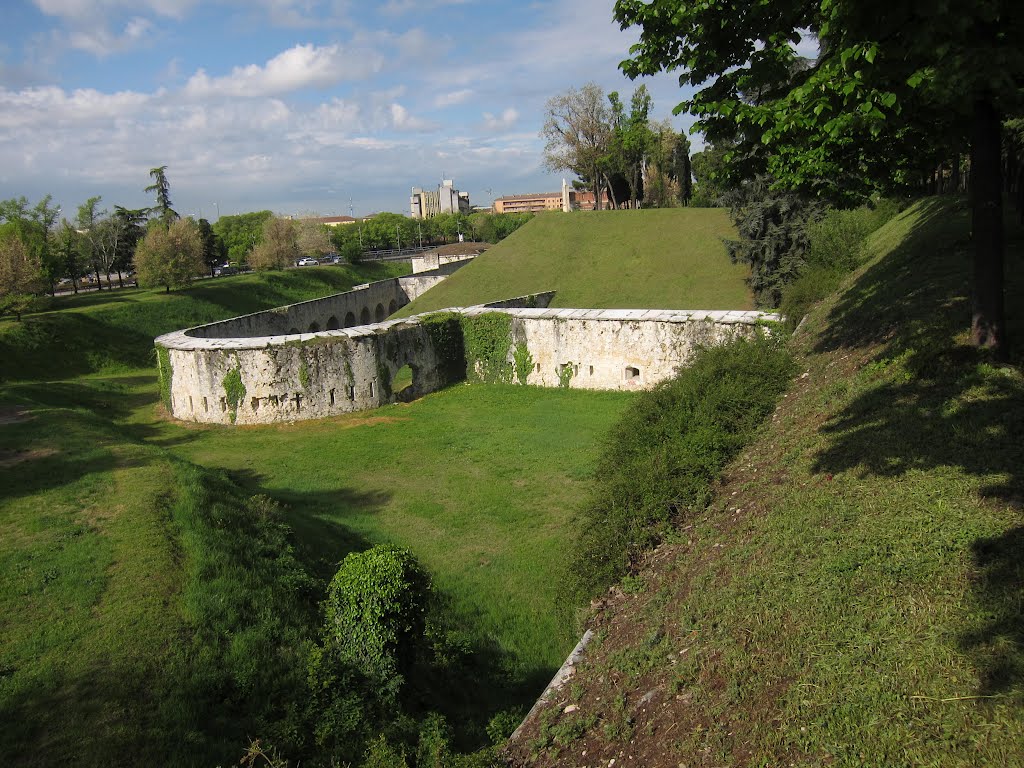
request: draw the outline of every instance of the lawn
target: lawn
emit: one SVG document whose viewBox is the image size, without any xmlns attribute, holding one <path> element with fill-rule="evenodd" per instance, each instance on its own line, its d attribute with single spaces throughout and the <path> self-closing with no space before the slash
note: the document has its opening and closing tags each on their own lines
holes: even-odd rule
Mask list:
<svg viewBox="0 0 1024 768">
<path fill-rule="evenodd" d="M 542 214 L 454 274 L 451 278 L 400 310 L 399 317 L 454 306 L 464 306 L 556 289 L 553 307 L 602 308 L 752 309 L 754 301 L 744 281 L 748 274 L 747 267 L 731 263 L 721 239 L 737 237 L 725 209 L 676 209 L 559 213 Z"/>
<path fill-rule="evenodd" d="M 0 393 L 0 566 L 7 577 L 0 588 L 0 688 L 1 748 L 10 764 L 210 764 L 235 762 L 250 736 L 266 734 L 250 700 L 284 701 L 287 682 L 303 674 L 305 646 L 315 637 L 317 603 L 339 560 L 348 552 L 387 540 L 410 548 L 429 570 L 452 618 L 479 657 L 479 667 L 460 690 L 438 692 L 438 704 L 470 712 L 459 725 L 479 730 L 496 710 L 527 706 L 573 644 L 571 614 L 556 603 L 571 514 L 586 485 L 601 436 L 629 400 L 627 394 L 458 385 L 416 402 L 319 422 L 239 429 L 197 427 L 163 418 L 154 371 L 132 364 L 145 356 L 134 334 L 163 332 L 187 315 L 196 321 L 281 301 L 308 298 L 308 290 L 280 284 L 269 297 L 265 283 L 231 278 L 197 287 L 184 296 L 135 291 L 69 299 L 67 310 L 52 310 L 0 328 L 0 342 L 28 367 L 9 367 Z M 262 554 L 232 548 L 215 521 L 244 519 L 243 499 L 262 492 L 281 502 L 298 560 L 316 580 L 315 590 L 290 612 L 288 587 L 269 583 Z M 74 362 L 83 375 L 50 379 L 63 363 L 50 357 L 78 344 L 90 350 Z M 266 625 L 288 648 L 268 650 L 246 633 Z M 91 338 L 53 338 L 46 328 L 73 329 L 78 323 L 90 328 Z M 280 670 L 253 661 L 284 652 Z M 231 279 L 241 294 L 264 293 L 250 304 L 232 289 Z"/>
</svg>

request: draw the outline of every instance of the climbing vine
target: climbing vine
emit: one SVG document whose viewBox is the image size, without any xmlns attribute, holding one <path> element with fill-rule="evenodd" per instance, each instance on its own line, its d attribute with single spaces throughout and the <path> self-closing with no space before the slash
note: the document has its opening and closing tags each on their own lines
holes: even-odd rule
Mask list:
<svg viewBox="0 0 1024 768">
<path fill-rule="evenodd" d="M 466 361 L 461 320 L 463 316 L 454 312 L 438 312 L 426 316 L 420 319 L 420 323 L 430 341 L 439 364 L 439 369 L 444 383 L 449 384 L 464 379 L 466 374 Z"/>
<path fill-rule="evenodd" d="M 244 400 L 246 393 L 246 388 L 241 378 L 240 366 L 236 364 L 236 368 L 233 369 L 226 374 L 223 380 L 223 386 L 225 391 L 226 399 L 230 412 L 230 419 L 233 424 L 236 421 L 238 404 Z"/>
<path fill-rule="evenodd" d="M 304 391 L 308 389 L 310 382 L 310 369 L 307 360 L 303 358 L 300 363 L 298 374 L 300 383 Z"/>
<path fill-rule="evenodd" d="M 528 376 L 532 370 L 534 362 L 533 358 L 525 342 L 519 342 L 514 346 L 513 358 L 517 382 L 522 385 L 526 385 Z"/>
<path fill-rule="evenodd" d="M 560 388 L 569 388 L 574 374 L 574 370 L 572 364 L 568 363 L 559 367 L 558 373 L 559 385 Z"/>
<path fill-rule="evenodd" d="M 508 357 L 511 345 L 510 335 L 511 325 L 511 316 L 502 313 L 492 312 L 470 317 L 462 316 L 462 325 L 465 354 L 467 379 L 486 383 L 511 382 L 511 369 L 508 363 Z"/>
<path fill-rule="evenodd" d="M 155 347 L 157 357 L 161 399 L 169 414 L 172 410 L 171 393 L 172 376 L 173 372 L 170 364 L 169 355 L 167 348 L 160 346 Z"/>
</svg>

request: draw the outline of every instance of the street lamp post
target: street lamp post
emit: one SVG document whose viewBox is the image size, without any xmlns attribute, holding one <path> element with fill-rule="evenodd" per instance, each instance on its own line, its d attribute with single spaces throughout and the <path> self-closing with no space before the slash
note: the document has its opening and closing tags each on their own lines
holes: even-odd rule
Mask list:
<svg viewBox="0 0 1024 768">
<path fill-rule="evenodd" d="M 215 207 L 217 216 L 217 220 L 219 220 L 220 215 L 219 210 L 219 204 L 215 201 L 213 203 Z"/>
<path fill-rule="evenodd" d="M 400 230 L 400 226 L 396 223 L 396 231 L 398 247 L 397 249 L 400 253 L 401 249 Z"/>
</svg>

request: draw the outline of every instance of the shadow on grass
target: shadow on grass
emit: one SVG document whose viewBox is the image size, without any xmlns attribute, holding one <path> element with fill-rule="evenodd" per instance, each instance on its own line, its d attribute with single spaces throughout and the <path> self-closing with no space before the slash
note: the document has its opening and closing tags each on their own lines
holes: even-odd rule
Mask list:
<svg viewBox="0 0 1024 768">
<path fill-rule="evenodd" d="M 962 638 L 965 649 L 971 654 L 980 674 L 982 695 L 993 695 L 1014 693 L 1019 703 L 1024 703 L 1024 612 L 1021 608 L 1024 604 L 1024 527 L 1015 527 L 1000 536 L 977 540 L 973 545 L 974 560 L 978 573 L 974 588 L 984 619 Z"/>
<path fill-rule="evenodd" d="M 895 251 L 866 270 L 837 302 L 817 343 L 818 352 L 869 349 L 876 355 L 859 376 L 877 374 L 880 384 L 868 388 L 820 430 L 829 442 L 816 458 L 814 470 L 823 473 L 850 471 L 897 479 L 909 472 L 951 468 L 976 478 L 980 495 L 1019 510 L 1024 499 L 1024 380 L 1019 371 L 1024 328 L 1024 241 L 1021 228 L 1007 219 L 1006 298 L 1008 336 L 1019 343 L 1014 359 L 1018 369 L 991 365 L 983 353 L 960 343 L 970 326 L 971 255 L 968 214 L 963 204 L 937 200 L 926 202 L 924 212 Z M 997 537 L 975 540 L 971 553 L 978 573 L 961 643 L 975 661 L 984 692 L 1004 691 L 1024 686 L 1024 623 L 1020 611 L 1024 578 L 1024 529 L 1015 527 Z"/>
</svg>

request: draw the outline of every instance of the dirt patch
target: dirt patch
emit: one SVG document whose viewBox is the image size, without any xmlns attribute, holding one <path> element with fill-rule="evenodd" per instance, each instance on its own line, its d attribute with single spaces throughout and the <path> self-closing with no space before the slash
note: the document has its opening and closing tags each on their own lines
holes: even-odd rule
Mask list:
<svg viewBox="0 0 1024 768">
<path fill-rule="evenodd" d="M 0 468 L 9 468 L 26 462 L 40 459 L 57 454 L 58 450 L 47 448 L 42 449 L 28 450 L 0 450 Z"/>
<path fill-rule="evenodd" d="M 0 406 L 0 425 L 12 424 L 27 421 L 35 417 L 26 409 L 19 406 Z"/>
</svg>

